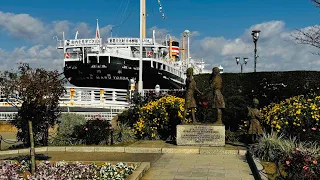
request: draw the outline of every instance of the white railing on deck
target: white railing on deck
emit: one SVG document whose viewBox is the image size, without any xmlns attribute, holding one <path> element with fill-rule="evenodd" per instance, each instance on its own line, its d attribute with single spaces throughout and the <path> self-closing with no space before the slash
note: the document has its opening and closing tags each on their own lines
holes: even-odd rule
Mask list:
<svg viewBox="0 0 320 180">
<path fill-rule="evenodd" d="M 98 118 L 103 118 L 105 120 L 111 121 L 113 118 L 124 110 L 126 109 L 119 110 L 121 109 L 111 109 L 111 111 L 109 112 L 62 112 L 63 114 L 66 113 L 76 114 L 83 115 L 86 119 L 90 119 L 97 115 L 100 117 Z M 18 113 L 16 112 L 0 112 L 0 121 L 10 121 L 14 120 L 15 116 Z"/>
<path fill-rule="evenodd" d="M 79 107 L 87 107 L 94 108 L 92 107 L 101 108 L 108 108 L 112 105 L 113 106 L 128 106 L 129 104 L 127 99 L 128 93 L 127 95 L 127 90 L 119 89 L 98 88 L 78 87 L 64 87 L 66 88 L 66 92 L 60 99 L 60 106 Z M 12 106 L 12 104 L 6 102 L 6 100 L 2 95 L 0 98 L 0 106 Z M 16 102 L 13 104 L 17 104 L 18 106 L 22 105 Z"/>
<path fill-rule="evenodd" d="M 64 96 L 60 98 L 60 105 L 63 106 L 76 106 L 80 107 L 84 106 L 95 107 L 100 107 L 104 108 L 105 106 L 114 105 L 128 105 L 128 94 L 127 90 L 119 89 L 98 88 L 76 87 L 66 87 L 67 92 Z"/>
</svg>

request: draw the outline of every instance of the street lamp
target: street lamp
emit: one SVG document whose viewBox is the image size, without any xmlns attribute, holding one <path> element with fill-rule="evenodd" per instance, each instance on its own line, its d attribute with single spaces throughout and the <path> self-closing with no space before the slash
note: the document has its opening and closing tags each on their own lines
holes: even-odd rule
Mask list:
<svg viewBox="0 0 320 180">
<path fill-rule="evenodd" d="M 236 58 L 236 62 L 238 66 L 240 62 L 241 70 L 241 74 L 243 71 L 243 64 L 246 65 L 248 61 L 248 58 L 244 57 L 243 60 L 242 64 L 240 61 L 240 57 L 234 57 Z"/>
<path fill-rule="evenodd" d="M 259 35 L 261 31 L 259 30 L 253 30 L 251 34 L 253 38 L 253 41 L 255 46 L 254 51 L 254 72 L 256 72 L 256 68 L 257 56 L 258 58 L 257 53 L 257 47 L 256 45 L 259 38 Z"/>
<path fill-rule="evenodd" d="M 224 68 L 220 65 L 218 68 L 219 68 L 220 73 L 221 75 L 224 71 Z"/>
<path fill-rule="evenodd" d="M 187 55 L 187 59 L 186 64 L 187 62 L 187 69 L 189 67 L 190 55 L 190 31 L 189 30 L 185 30 L 184 32 L 185 36 L 186 36 L 188 37 L 187 42 L 187 50 L 188 48 Z"/>
</svg>

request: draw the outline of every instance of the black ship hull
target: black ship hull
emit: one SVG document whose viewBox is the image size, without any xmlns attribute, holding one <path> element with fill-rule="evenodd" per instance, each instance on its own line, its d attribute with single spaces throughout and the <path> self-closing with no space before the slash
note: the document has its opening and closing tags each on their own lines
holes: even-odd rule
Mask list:
<svg viewBox="0 0 320 180">
<path fill-rule="evenodd" d="M 75 61 L 65 62 L 64 73 L 65 76 L 69 81 L 72 84 L 79 87 L 99 87 L 103 88 L 124 89 L 128 89 L 130 79 L 134 79 L 138 84 L 139 78 L 139 61 L 135 60 L 131 60 L 112 57 L 109 61 L 108 57 L 99 57 L 99 64 L 95 58 L 90 56 L 89 63 L 83 63 L 80 61 Z M 157 84 L 160 85 L 160 89 L 180 89 L 184 87 L 184 81 L 181 77 L 168 72 L 161 69 L 160 63 L 158 64 L 153 62 L 151 67 L 151 61 L 143 61 L 143 89 L 154 89 Z"/>
</svg>

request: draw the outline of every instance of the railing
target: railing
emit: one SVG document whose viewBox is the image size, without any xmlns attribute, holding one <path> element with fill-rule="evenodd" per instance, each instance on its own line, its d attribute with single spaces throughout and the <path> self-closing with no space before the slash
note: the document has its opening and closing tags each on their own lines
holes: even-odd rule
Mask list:
<svg viewBox="0 0 320 180">
<path fill-rule="evenodd" d="M 90 119 L 97 115 L 99 115 L 99 117 L 109 121 L 111 121 L 113 118 L 127 108 L 125 107 L 119 108 L 109 107 L 111 108 L 109 112 L 61 112 L 63 113 L 67 113 L 83 115 L 86 119 Z M 15 116 L 16 116 L 18 112 L 0 112 L 0 121 L 10 121 L 15 120 Z"/>
<path fill-rule="evenodd" d="M 60 105 L 63 106 L 80 106 L 80 107 L 84 106 L 97 107 L 101 107 L 103 108 L 110 105 L 123 105 L 125 106 L 129 104 L 128 101 L 127 97 L 128 95 L 127 90 L 120 89 L 94 88 L 71 87 L 70 87 L 66 87 L 67 93 L 61 98 L 60 99 Z"/>
<path fill-rule="evenodd" d="M 121 106 L 125 107 L 129 105 L 127 97 L 128 96 L 127 91 L 128 90 L 118 89 L 97 88 L 77 87 L 65 87 L 67 92 L 60 98 L 60 106 L 81 107 L 87 107 L 94 108 L 92 107 L 101 108 L 108 108 L 112 105 L 113 106 Z M 8 103 L 4 97 L 0 95 L 0 106 L 12 106 L 12 104 Z M 22 106 L 18 102 L 14 102 L 15 105 Z"/>
</svg>

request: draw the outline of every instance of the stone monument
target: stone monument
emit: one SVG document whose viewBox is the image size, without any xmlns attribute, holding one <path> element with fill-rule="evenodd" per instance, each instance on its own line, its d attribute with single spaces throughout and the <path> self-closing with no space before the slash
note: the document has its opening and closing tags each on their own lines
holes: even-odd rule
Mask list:
<svg viewBox="0 0 320 180">
<path fill-rule="evenodd" d="M 201 146 L 225 146 L 225 127 L 222 123 L 221 116 L 222 118 L 221 112 L 221 108 L 225 108 L 223 97 L 220 90 L 222 86 L 222 80 L 220 74 L 216 75 L 216 70 L 214 67 L 212 77 L 215 75 L 213 81 L 210 80 L 211 87 L 214 88 L 215 97 L 215 101 L 214 108 L 216 108 L 220 114 L 218 114 L 218 119 L 217 124 L 201 124 L 197 123 L 195 116 L 195 112 L 196 104 L 194 97 L 194 93 L 195 91 L 202 94 L 196 87 L 196 83 L 193 77 L 193 69 L 188 67 L 187 72 L 186 90 L 185 103 L 185 110 L 183 119 L 185 119 L 187 110 L 191 109 L 192 116 L 192 120 L 193 120 L 191 124 L 186 124 L 184 120 L 181 125 L 177 125 L 177 136 L 176 140 L 178 145 Z M 220 71 L 218 67 L 218 74 Z"/>
</svg>

